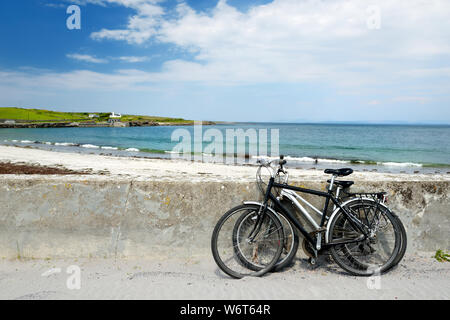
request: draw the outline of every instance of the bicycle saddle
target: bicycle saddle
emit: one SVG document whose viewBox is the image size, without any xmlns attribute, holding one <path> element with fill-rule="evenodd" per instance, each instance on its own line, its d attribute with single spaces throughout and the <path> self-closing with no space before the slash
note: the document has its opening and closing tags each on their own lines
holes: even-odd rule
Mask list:
<svg viewBox="0 0 450 320">
<path fill-rule="evenodd" d="M 353 171 L 351 168 L 343 168 L 339 169 L 325 169 L 324 173 L 329 174 L 337 175 L 338 176 L 345 176 L 349 175 L 354 172 Z"/>
<path fill-rule="evenodd" d="M 350 186 L 354 184 L 354 181 L 335 180 L 334 183 L 341 186 L 341 187 L 345 189 L 350 187 Z M 328 183 L 331 183 L 331 180 L 327 180 Z"/>
</svg>

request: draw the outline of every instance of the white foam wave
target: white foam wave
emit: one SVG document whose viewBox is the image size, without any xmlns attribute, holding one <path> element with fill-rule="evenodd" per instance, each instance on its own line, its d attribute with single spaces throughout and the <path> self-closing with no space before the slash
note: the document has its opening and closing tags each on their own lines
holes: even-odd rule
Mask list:
<svg viewBox="0 0 450 320">
<path fill-rule="evenodd" d="M 74 146 L 77 144 L 65 142 L 61 143 L 56 142 L 54 145 L 57 146 Z M 50 144 L 52 143 L 47 143 Z"/>
<path fill-rule="evenodd" d="M 304 157 L 296 157 L 286 156 L 283 158 L 289 161 L 303 162 L 310 163 L 321 163 L 348 163 L 350 162 L 345 160 L 329 159 L 318 158 Z M 263 156 L 252 156 L 252 158 L 271 160 L 279 159 L 279 157 Z"/>
<path fill-rule="evenodd" d="M 101 146 L 101 149 L 110 150 L 118 150 L 118 148 L 116 147 L 105 146 Z"/>
<path fill-rule="evenodd" d="M 96 149 L 100 148 L 99 146 L 90 144 L 85 144 L 81 145 L 81 147 L 86 148 Z"/>
<path fill-rule="evenodd" d="M 409 162 L 400 163 L 396 162 L 377 162 L 377 164 L 387 166 L 405 167 L 422 167 L 422 164 Z"/>
<path fill-rule="evenodd" d="M 139 152 L 140 150 L 136 148 L 129 148 L 124 151 L 135 152 Z"/>
</svg>

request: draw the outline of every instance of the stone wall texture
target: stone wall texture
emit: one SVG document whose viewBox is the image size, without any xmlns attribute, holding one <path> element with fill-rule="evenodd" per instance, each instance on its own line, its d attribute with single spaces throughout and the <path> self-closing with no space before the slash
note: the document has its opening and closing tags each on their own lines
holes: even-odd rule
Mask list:
<svg viewBox="0 0 450 320">
<path fill-rule="evenodd" d="M 139 181 L 114 177 L 29 177 L 1 176 L 0 181 L 0 257 L 9 259 L 22 258 L 35 258 L 39 259 L 85 257 L 108 258 L 189 256 L 210 255 L 210 238 L 216 222 L 227 210 L 245 200 L 256 200 L 260 198 L 255 184 L 247 182 L 224 182 L 216 181 L 194 182 L 184 178 L 178 181 Z M 387 191 L 389 195 L 389 206 L 403 221 L 408 233 L 408 252 L 450 249 L 450 182 L 390 181 L 386 182 L 358 182 L 352 191 Z M 327 185 L 314 181 L 292 182 L 296 185 L 323 190 Z M 323 199 L 306 195 L 307 200 L 321 208 Z"/>
</svg>

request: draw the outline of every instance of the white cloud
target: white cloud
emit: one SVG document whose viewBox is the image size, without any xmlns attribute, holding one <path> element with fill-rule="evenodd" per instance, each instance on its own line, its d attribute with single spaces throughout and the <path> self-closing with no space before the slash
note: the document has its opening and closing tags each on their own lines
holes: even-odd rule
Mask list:
<svg viewBox="0 0 450 320">
<path fill-rule="evenodd" d="M 141 44 L 148 40 L 157 33 L 157 28 L 160 23 L 161 16 L 165 13 L 162 7 L 156 4 L 159 1 L 153 0 L 106 0 L 100 2 L 104 4 L 108 3 L 121 5 L 135 10 L 136 14 L 130 17 L 126 29 L 119 29 L 115 30 L 103 29 L 91 34 L 91 38 L 97 40 L 109 39 L 112 40 L 123 40 L 133 44 Z M 86 0 L 87 2 L 91 2 L 92 0 Z"/>
<path fill-rule="evenodd" d="M 146 57 L 130 56 L 123 56 L 116 59 L 120 60 L 124 62 L 133 63 L 143 62 L 148 60 L 150 58 Z"/>
<path fill-rule="evenodd" d="M 78 70 L 64 73 L 46 72 L 37 74 L 26 72 L 16 72 L 0 71 L 0 86 L 9 86 L 17 88 L 38 89 L 42 88 L 53 89 L 61 89 L 76 90 L 80 89 L 87 90 L 103 90 L 110 91 L 120 89 L 138 89 L 143 86 L 149 87 L 149 83 L 155 78 L 151 74 L 132 69 L 120 70 L 113 73 L 106 74 L 87 70 Z"/>
<path fill-rule="evenodd" d="M 178 4 L 175 12 L 166 13 L 157 1 L 141 0 L 79 0 L 79 4 L 92 3 L 99 5 L 121 5 L 135 10 L 124 29 L 104 29 L 90 34 L 93 39 L 123 40 L 131 44 L 143 44 L 153 40 L 174 45 L 177 49 L 189 51 L 194 58 L 190 60 L 180 58 L 166 61 L 158 72 L 148 72 L 132 69 L 104 73 L 82 70 L 63 73 L 43 72 L 38 75 L 23 71 L 8 73 L 8 80 L 0 81 L 3 85 L 17 81 L 17 86 L 33 87 L 38 83 L 52 87 L 78 88 L 107 90 L 124 88 L 134 90 L 149 89 L 157 83 L 168 82 L 201 82 L 210 85 L 258 84 L 271 82 L 282 83 L 313 83 L 325 87 L 334 87 L 343 92 L 353 92 L 371 97 L 382 89 L 385 96 L 411 95 L 412 90 L 408 90 L 408 81 L 419 81 L 426 77 L 427 83 L 421 82 L 419 86 L 432 88 L 424 93 L 414 93 L 423 96 L 438 90 L 448 94 L 449 79 L 449 67 L 439 67 L 448 63 L 450 31 L 450 21 L 446 18 L 450 9 L 450 2 L 442 0 L 423 1 L 419 0 L 377 1 L 381 11 L 381 30 L 367 29 L 367 1 L 353 1 L 277 0 L 265 5 L 252 6 L 247 12 L 242 12 L 220 0 L 216 7 L 206 12 L 196 11 L 183 2 Z M 70 58 L 92 63 L 103 63 L 108 60 L 87 55 L 71 54 Z M 143 61 L 144 57 L 122 56 L 107 59 L 133 63 Z M 429 81 L 432 77 L 444 78 L 437 85 Z M 364 100 L 374 104 L 380 101 L 369 99 Z M 403 90 L 403 93 L 391 93 L 395 90 Z"/>
<path fill-rule="evenodd" d="M 126 56 L 116 57 L 100 58 L 89 55 L 83 54 L 66 54 L 67 57 L 72 59 L 81 61 L 86 62 L 99 64 L 100 63 L 106 63 L 110 61 L 108 60 L 118 60 L 124 62 L 130 63 L 134 63 L 143 62 L 149 60 L 149 57 L 143 56 Z"/>
<path fill-rule="evenodd" d="M 107 63 L 108 61 L 109 60 L 97 58 L 90 55 L 84 54 L 67 54 L 66 56 L 69 58 L 85 62 L 93 63 L 97 64 L 102 63 Z"/>
<path fill-rule="evenodd" d="M 105 0 L 100 3 L 122 5 L 135 10 L 135 14 L 130 17 L 126 29 L 105 29 L 92 33 L 91 38 L 99 40 L 119 40 L 134 44 L 144 44 L 152 40 L 171 44 L 194 55 L 194 60 L 179 60 L 167 61 L 164 65 L 161 77 L 178 81 L 203 81 L 223 83 L 258 82 L 286 82 L 323 81 L 341 86 L 351 86 L 404 81 L 405 74 L 437 57 L 450 54 L 450 21 L 446 15 L 450 10 L 450 2 L 443 0 L 424 1 L 420 0 L 380 0 L 375 3 L 380 8 L 381 28 L 377 30 L 368 29 L 367 22 L 370 17 L 367 9 L 369 5 L 365 0 L 306 1 L 290 0 L 276 0 L 268 4 L 251 7 L 247 12 L 242 12 L 220 0 L 212 10 L 205 12 L 196 11 L 184 2 L 178 3 L 175 14 L 167 14 L 157 1 L 145 0 Z"/>
<path fill-rule="evenodd" d="M 67 5 L 62 3 L 46 3 L 44 4 L 46 7 L 55 8 L 67 8 Z"/>
<path fill-rule="evenodd" d="M 444 77 L 449 78 L 450 76 L 450 67 L 443 67 L 439 68 L 436 67 L 432 68 L 414 68 L 406 70 L 402 73 L 406 76 L 414 77 L 418 78 L 429 77 Z"/>
</svg>

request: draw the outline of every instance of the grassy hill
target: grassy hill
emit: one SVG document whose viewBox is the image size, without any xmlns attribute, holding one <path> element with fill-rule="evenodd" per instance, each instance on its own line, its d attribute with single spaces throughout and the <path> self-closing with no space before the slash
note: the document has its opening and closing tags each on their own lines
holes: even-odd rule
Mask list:
<svg viewBox="0 0 450 320">
<path fill-rule="evenodd" d="M 34 109 L 28 109 L 9 107 L 4 108 L 0 108 L 0 119 L 22 120 L 27 121 L 44 121 L 48 120 L 53 121 L 66 121 L 74 119 L 84 119 L 89 120 L 88 113 L 78 113 L 58 112 L 46 110 Z"/>
<path fill-rule="evenodd" d="M 74 112 L 61 112 L 39 109 L 30 109 L 10 107 L 0 107 L 0 119 L 19 120 L 22 122 L 74 122 L 91 121 L 102 122 L 108 120 L 110 113 L 101 113 L 91 112 L 98 115 L 98 118 L 89 118 L 89 112 L 80 113 Z M 160 117 L 136 115 L 124 115 L 123 113 L 121 121 L 149 121 L 169 123 L 192 123 L 192 121 L 179 118 Z"/>
</svg>

